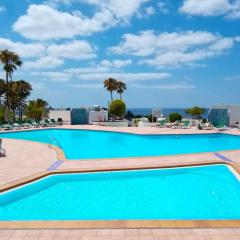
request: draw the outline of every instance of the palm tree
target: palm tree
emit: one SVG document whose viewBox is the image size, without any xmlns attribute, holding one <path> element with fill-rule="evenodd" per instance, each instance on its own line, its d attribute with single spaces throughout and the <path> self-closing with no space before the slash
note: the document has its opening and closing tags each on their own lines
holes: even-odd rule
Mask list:
<svg viewBox="0 0 240 240">
<path fill-rule="evenodd" d="M 29 96 L 32 89 L 31 84 L 23 80 L 18 80 L 20 81 L 11 81 L 9 84 L 9 104 L 13 112 L 13 117 L 15 121 L 15 113 L 17 108 L 19 111 L 19 119 L 22 120 L 22 111 L 25 106 L 26 108 L 26 103 L 25 103 L 28 96 Z"/>
<path fill-rule="evenodd" d="M 0 108 L 2 105 L 2 99 L 3 93 L 4 95 L 6 91 L 6 87 L 5 80 L 1 79 L 0 79 Z"/>
<path fill-rule="evenodd" d="M 126 89 L 126 84 L 124 82 L 120 81 L 118 81 L 117 84 L 117 92 L 119 93 L 120 97 L 120 99 L 122 99 L 122 95 L 123 93 Z"/>
<path fill-rule="evenodd" d="M 5 120 L 8 121 L 9 98 L 9 78 L 11 81 L 13 72 L 19 67 L 21 67 L 22 63 L 22 62 L 19 56 L 14 52 L 13 52 L 6 50 L 1 50 L 0 53 L 0 61 L 3 65 L 3 70 L 5 71 L 6 75 L 6 99 L 5 108 L 6 106 L 5 113 Z"/>
<path fill-rule="evenodd" d="M 112 96 L 113 91 L 116 91 L 117 89 L 117 80 L 116 80 L 112 78 L 107 78 L 109 79 L 104 80 L 104 88 L 108 89 L 106 90 L 110 92 L 111 96 L 111 101 L 113 101 L 113 94 Z"/>
<path fill-rule="evenodd" d="M 48 104 L 45 100 L 41 99 L 39 99 L 35 100 L 29 101 L 29 103 L 26 109 L 26 114 L 28 118 L 38 120 L 44 119 L 43 118 L 48 116 Z"/>
</svg>

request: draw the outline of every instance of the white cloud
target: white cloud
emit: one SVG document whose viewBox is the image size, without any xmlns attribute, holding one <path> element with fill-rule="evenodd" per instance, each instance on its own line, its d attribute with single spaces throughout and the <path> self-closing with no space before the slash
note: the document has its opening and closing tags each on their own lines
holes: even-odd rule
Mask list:
<svg viewBox="0 0 240 240">
<path fill-rule="evenodd" d="M 104 66 L 102 67 L 111 68 L 122 68 L 131 64 L 132 64 L 132 60 L 130 59 L 126 59 L 128 60 L 112 60 L 114 61 L 105 60 L 101 61 L 100 65 Z"/>
<path fill-rule="evenodd" d="M 169 78 L 171 75 L 168 73 L 154 73 L 150 72 L 150 73 L 145 72 L 135 73 L 117 72 L 108 72 L 104 73 L 93 73 L 83 74 L 76 76 L 77 78 L 81 80 L 98 81 L 102 81 L 107 78 L 111 77 L 114 78 L 127 82 L 143 81 L 152 80 L 163 80 Z"/>
<path fill-rule="evenodd" d="M 57 45 L 58 44 L 52 44 L 48 47 L 47 51 L 50 56 L 57 57 L 65 58 L 70 59 L 88 59 L 95 58 L 96 56 L 95 51 L 89 43 L 85 41 L 79 41 L 75 40 L 75 41 L 65 43 Z"/>
<path fill-rule="evenodd" d="M 114 17 L 118 20 L 127 22 L 130 18 L 136 14 L 138 14 L 141 6 L 142 5 L 147 2 L 149 2 L 149 0 L 130 0 L 132 1 L 126 0 L 120 0 L 122 1 L 116 0 L 83 0 L 89 4 L 95 5 L 101 9 L 103 9 L 100 11 L 106 10 L 110 11 Z"/>
<path fill-rule="evenodd" d="M 44 2 L 45 5 L 49 5 L 51 7 L 55 7 L 53 8 L 57 7 L 62 4 L 67 5 L 71 5 L 72 1 L 73 0 L 48 0 Z"/>
<path fill-rule="evenodd" d="M 34 61 L 26 61 L 23 66 L 24 69 L 51 69 L 56 68 L 64 64 L 64 61 L 61 59 L 55 57 L 47 56 L 38 59 Z"/>
<path fill-rule="evenodd" d="M 20 57 L 24 58 L 33 57 L 37 57 L 43 55 L 45 50 L 45 46 L 41 44 L 37 43 L 28 43 L 14 42 L 8 39 L 2 38 L 0 38 L 0 49 L 7 49 L 11 51 L 13 51 L 20 55 Z"/>
<path fill-rule="evenodd" d="M 75 88 L 91 89 L 94 89 L 103 88 L 103 85 L 101 84 L 69 84 L 68 86 Z"/>
<path fill-rule="evenodd" d="M 148 16 L 154 15 L 155 13 L 155 9 L 151 6 L 150 6 L 146 8 L 145 11 Z"/>
<path fill-rule="evenodd" d="M 148 64 L 157 68 L 164 67 L 178 67 L 182 65 L 189 65 L 193 66 L 198 61 L 217 56 L 223 54 L 226 50 L 230 49 L 234 46 L 234 42 L 239 38 L 234 37 L 225 38 L 219 35 L 208 32 L 198 31 L 174 32 L 170 33 L 166 32 L 158 34 L 153 31 L 145 31 L 138 34 L 127 34 L 123 35 L 123 39 L 118 46 L 112 47 L 109 50 L 114 53 L 123 55 L 125 54 L 143 57 L 144 59 L 139 61 L 140 64 Z"/>
<path fill-rule="evenodd" d="M 46 85 L 40 82 L 31 82 L 31 87 L 32 85 L 33 90 L 42 90 L 46 88 Z"/>
<path fill-rule="evenodd" d="M 29 74 L 40 80 L 45 81 L 51 81 L 62 82 L 66 82 L 70 80 L 71 76 L 72 75 L 64 72 L 32 72 Z"/>
<path fill-rule="evenodd" d="M 182 13 L 190 15 L 209 16 L 225 15 L 228 18 L 239 18 L 240 16 L 240 1 L 238 0 L 233 1 L 227 0 L 184 0 L 183 4 L 180 8 L 179 11 Z"/>
<path fill-rule="evenodd" d="M 83 2 L 97 6 L 97 12 L 91 17 L 83 16 L 81 12 L 73 14 L 59 11 L 47 5 L 31 5 L 29 6 L 26 14 L 22 16 L 14 23 L 13 28 L 18 33 L 27 38 L 37 40 L 45 40 L 65 38 L 72 38 L 78 35 L 87 35 L 105 30 L 118 24 L 128 23 L 131 18 L 138 12 L 142 4 L 149 0 L 124 0 L 120 1 L 116 0 L 86 0 Z"/>
<path fill-rule="evenodd" d="M 145 32 L 140 32 L 140 35 L 130 34 L 126 34 L 122 36 L 123 40 L 118 46 L 110 48 L 110 51 L 117 54 L 127 54 L 129 53 L 138 56 L 146 56 L 150 55 L 154 53 L 156 44 L 157 38 L 154 34 L 153 31 L 143 31 Z"/>
<path fill-rule="evenodd" d="M 64 70 L 64 72 L 75 75 L 82 74 L 91 73 L 95 72 L 93 73 L 101 73 L 109 71 L 109 68 L 108 67 L 98 66 L 90 66 L 92 67 L 78 68 L 71 68 Z"/>
<path fill-rule="evenodd" d="M 0 6 L 0 12 L 2 12 L 6 11 L 6 8 L 4 6 Z"/>
<path fill-rule="evenodd" d="M 158 4 L 158 5 L 160 12 L 165 14 L 169 12 L 169 11 L 165 2 L 164 1 L 160 1 Z"/>
<path fill-rule="evenodd" d="M 165 84 L 151 85 L 147 85 L 131 84 L 130 86 L 138 88 L 149 89 L 166 90 L 183 90 L 192 89 L 196 88 L 196 85 L 190 84 L 183 82 L 179 82 L 181 83 L 169 84 Z"/>
<path fill-rule="evenodd" d="M 240 79 L 240 75 L 235 75 L 237 76 L 229 76 L 224 78 L 224 80 L 229 81 L 239 81 Z"/>
</svg>

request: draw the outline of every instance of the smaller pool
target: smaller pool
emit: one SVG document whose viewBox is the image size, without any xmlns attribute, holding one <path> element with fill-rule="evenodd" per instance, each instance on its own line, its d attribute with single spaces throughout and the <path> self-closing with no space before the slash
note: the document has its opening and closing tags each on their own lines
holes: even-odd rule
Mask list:
<svg viewBox="0 0 240 240">
<path fill-rule="evenodd" d="M 175 219 L 180 220 L 188 219 L 186 220 L 236 219 L 240 219 L 240 185 L 239 176 L 234 174 L 228 166 L 223 165 L 169 169 L 114 172 L 89 173 L 83 174 L 68 174 L 54 175 L 13 190 L 0 194 L 0 221 L 25 220 L 138 220 L 171 220 Z"/>
</svg>

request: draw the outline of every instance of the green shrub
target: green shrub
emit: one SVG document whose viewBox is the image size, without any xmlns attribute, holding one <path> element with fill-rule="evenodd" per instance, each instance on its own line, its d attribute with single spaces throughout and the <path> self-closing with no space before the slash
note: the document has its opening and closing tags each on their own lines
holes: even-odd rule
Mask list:
<svg viewBox="0 0 240 240">
<path fill-rule="evenodd" d="M 112 116 L 122 117 L 124 114 L 126 110 L 126 106 L 124 102 L 121 100 L 120 99 L 112 101 L 109 107 L 110 114 L 114 115 Z"/>
<path fill-rule="evenodd" d="M 200 119 L 202 114 L 204 114 L 205 110 L 204 108 L 199 108 L 201 107 L 194 106 L 193 108 L 189 108 L 185 110 L 186 113 L 190 115 L 192 115 L 193 118 Z"/>
<path fill-rule="evenodd" d="M 177 113 L 178 112 L 174 112 L 170 114 L 169 117 L 169 121 L 172 123 L 176 121 L 181 121 L 182 119 L 182 118 L 181 114 Z"/>
</svg>

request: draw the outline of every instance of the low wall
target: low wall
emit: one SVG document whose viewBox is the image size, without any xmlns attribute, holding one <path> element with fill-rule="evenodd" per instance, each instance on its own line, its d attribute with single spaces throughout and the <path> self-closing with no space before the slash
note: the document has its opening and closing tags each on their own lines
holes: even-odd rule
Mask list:
<svg viewBox="0 0 240 240">
<path fill-rule="evenodd" d="M 92 122 L 93 125 L 107 126 L 110 127 L 128 127 L 128 122 L 126 121 L 120 121 L 122 122 L 118 121 L 114 121 L 116 122 Z"/>
<path fill-rule="evenodd" d="M 139 127 L 154 127 L 159 123 L 154 122 L 156 123 L 146 122 L 139 121 L 138 126 Z"/>
</svg>

